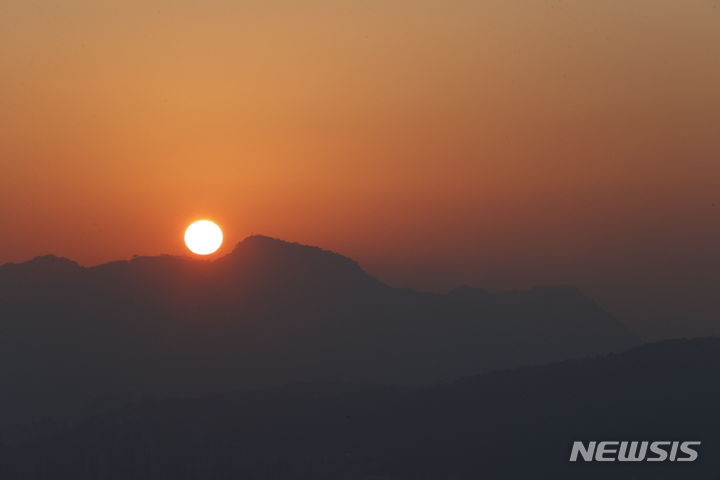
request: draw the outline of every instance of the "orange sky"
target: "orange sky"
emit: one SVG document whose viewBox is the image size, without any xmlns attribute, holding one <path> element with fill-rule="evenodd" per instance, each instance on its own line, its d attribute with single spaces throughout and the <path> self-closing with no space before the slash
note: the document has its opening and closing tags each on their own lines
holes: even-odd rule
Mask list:
<svg viewBox="0 0 720 480">
<path fill-rule="evenodd" d="M 103 2 L 87 0 L 3 1 L 0 14 L 0 261 L 21 261 L 50 251 L 90 265 L 135 254 L 183 253 L 182 230 L 195 217 L 212 217 L 224 227 L 229 245 L 254 232 L 321 246 L 353 256 L 374 274 L 395 285 L 445 289 L 463 282 L 500 290 L 538 283 L 571 283 L 583 287 L 615 311 L 653 334 L 656 321 L 669 331 L 718 332 L 720 262 L 720 2 L 714 0 L 606 0 L 597 2 L 496 0 L 304 0 L 142 0 Z"/>
</svg>

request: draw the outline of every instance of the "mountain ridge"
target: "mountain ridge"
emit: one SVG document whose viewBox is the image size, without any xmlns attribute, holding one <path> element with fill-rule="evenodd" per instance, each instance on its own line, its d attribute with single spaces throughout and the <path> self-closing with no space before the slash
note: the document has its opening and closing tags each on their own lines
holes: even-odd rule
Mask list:
<svg viewBox="0 0 720 480">
<path fill-rule="evenodd" d="M 351 381 L 392 385 L 427 385 L 493 369 L 546 362 L 621 349 L 637 343 L 637 338 L 591 299 L 572 287 L 548 287 L 499 294 L 469 290 L 446 294 L 420 292 L 387 286 L 364 271 L 357 262 L 332 251 L 255 235 L 239 243 L 230 254 L 211 261 L 172 256 L 138 257 L 85 268 L 59 257 L 44 256 L 19 266 L 0 267 L 0 316 L 5 334 L 0 340 L 7 361 L 0 363 L 0 380 L 7 388 L 0 396 L 0 426 L 8 417 L 74 416 L 99 397 L 121 397 L 127 392 L 146 394 L 200 393 L 310 381 Z"/>
<path fill-rule="evenodd" d="M 73 270 L 83 272 L 125 267 L 151 263 L 170 262 L 184 263 L 195 265 L 231 264 L 240 257 L 245 261 L 249 255 L 258 254 L 264 260 L 263 256 L 280 252 L 311 254 L 313 260 L 321 259 L 366 276 L 385 287 L 422 293 L 431 293 L 404 287 L 391 287 L 365 271 L 357 261 L 334 251 L 315 246 L 306 245 L 260 234 L 253 234 L 238 242 L 232 250 L 224 255 L 210 259 L 181 255 L 166 254 L 152 255 L 138 255 L 125 259 L 113 260 L 96 265 L 84 266 L 69 258 L 50 254 L 43 254 L 23 262 L 7 262 L 0 265 L 0 275 L 10 273 L 24 269 L 39 269 L 43 268 Z M 587 299 L 592 299 L 576 286 L 564 284 L 534 285 L 526 289 L 494 292 L 468 285 L 461 285 L 450 290 L 446 295 L 463 297 L 502 295 L 508 296 L 539 293 L 569 294 Z"/>
</svg>

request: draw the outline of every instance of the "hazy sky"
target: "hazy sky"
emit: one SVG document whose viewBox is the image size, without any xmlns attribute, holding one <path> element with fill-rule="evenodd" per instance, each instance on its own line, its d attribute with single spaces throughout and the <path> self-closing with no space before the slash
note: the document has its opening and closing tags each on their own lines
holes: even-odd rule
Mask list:
<svg viewBox="0 0 720 480">
<path fill-rule="evenodd" d="M 50 251 L 89 265 L 138 254 L 183 253 L 182 230 L 195 217 L 212 217 L 225 228 L 229 247 L 252 232 L 330 248 L 356 258 L 368 270 L 390 284 L 443 290 L 464 282 L 496 290 L 552 283 L 577 284 L 645 334 L 720 333 L 720 2 L 716 0 L 598 0 L 594 1 L 448 0 L 124 0 L 2 0 L 0 10 L 0 261 L 21 261 Z"/>
</svg>

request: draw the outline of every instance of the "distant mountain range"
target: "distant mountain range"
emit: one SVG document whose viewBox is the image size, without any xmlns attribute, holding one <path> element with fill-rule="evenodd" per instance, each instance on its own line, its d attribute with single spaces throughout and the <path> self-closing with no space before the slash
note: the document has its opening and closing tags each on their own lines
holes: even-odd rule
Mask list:
<svg viewBox="0 0 720 480">
<path fill-rule="evenodd" d="M 318 381 L 366 383 L 401 386 L 429 385 L 495 369 L 547 362 L 624 349 L 638 341 L 622 324 L 573 287 L 540 287 L 525 291 L 494 294 L 465 286 L 444 295 L 392 288 L 367 275 L 353 260 L 329 251 L 255 235 L 244 240 L 227 256 L 211 261 L 170 256 L 142 257 L 86 268 L 64 258 L 46 255 L 25 263 L 0 265 L 0 385 L 0 425 L 40 418 L 76 419 L 132 398 L 210 393 Z"/>
<path fill-rule="evenodd" d="M 401 388 L 324 384 L 306 384 L 196 398 L 144 401 L 102 414 L 42 441 L 0 449 L 0 477 L 30 480 L 72 479 L 201 480 L 367 480 L 584 479 L 666 479 L 707 480 L 720 478 L 720 339 L 670 340 L 595 358 L 489 373 L 429 388 Z M 574 440 L 702 441 L 697 463 L 568 463 L 571 445 Z"/>
</svg>

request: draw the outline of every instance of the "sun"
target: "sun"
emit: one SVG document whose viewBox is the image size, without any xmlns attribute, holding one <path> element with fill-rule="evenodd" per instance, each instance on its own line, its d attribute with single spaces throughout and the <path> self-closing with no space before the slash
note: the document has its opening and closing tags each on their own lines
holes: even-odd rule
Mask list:
<svg viewBox="0 0 720 480">
<path fill-rule="evenodd" d="M 199 255 L 208 255 L 217 251 L 223 243 L 223 233 L 220 227 L 214 222 L 207 220 L 199 220 L 189 225 L 185 231 L 184 238 L 187 248 L 192 252 Z"/>
</svg>

